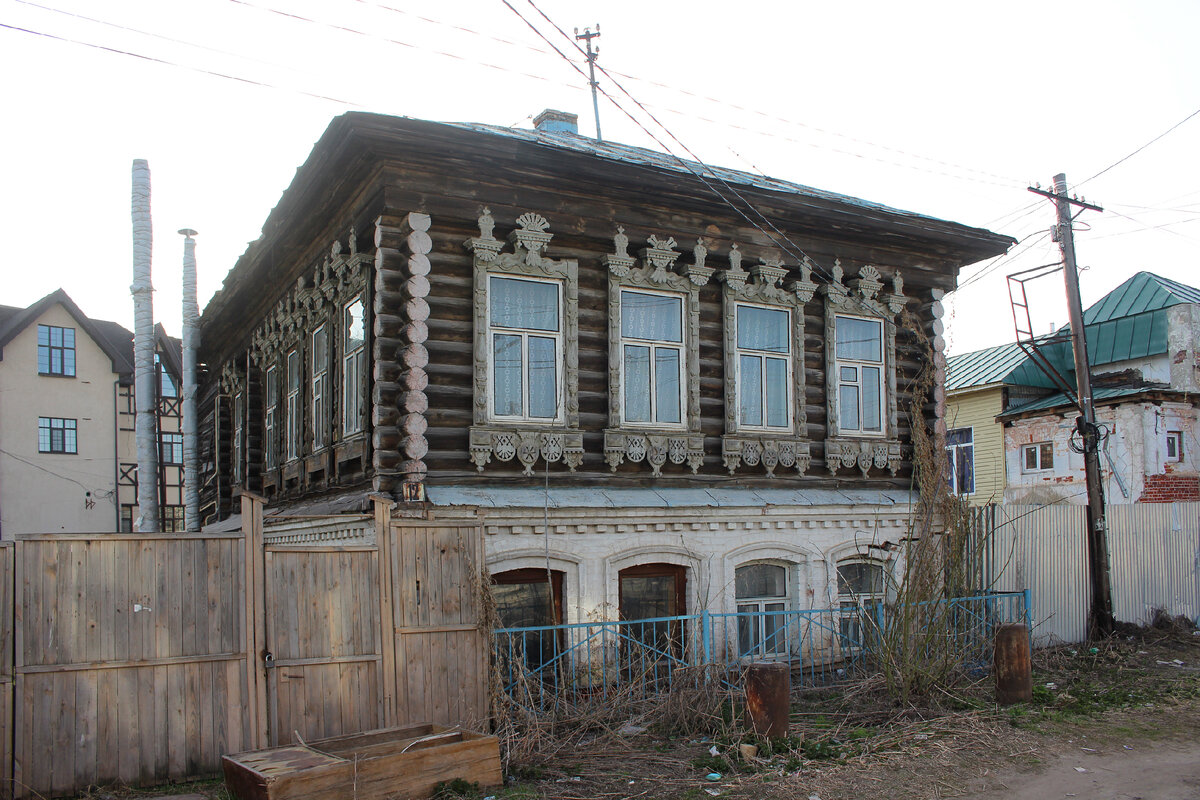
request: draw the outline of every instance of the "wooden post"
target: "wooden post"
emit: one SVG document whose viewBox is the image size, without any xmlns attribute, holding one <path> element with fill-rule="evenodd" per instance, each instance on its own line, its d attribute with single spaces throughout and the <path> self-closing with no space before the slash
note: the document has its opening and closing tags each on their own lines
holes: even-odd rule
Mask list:
<svg viewBox="0 0 1200 800">
<path fill-rule="evenodd" d="M 1000 706 L 1032 701 L 1032 680 L 1029 629 L 1023 624 L 1009 624 L 1000 626 L 996 635 L 994 654 L 994 669 L 996 684 L 996 700 Z"/>
<path fill-rule="evenodd" d="M 268 747 L 268 714 L 264 655 L 266 650 L 265 633 L 265 560 L 263 532 L 263 509 L 266 499 L 242 489 L 240 494 L 242 527 L 244 546 L 244 567 L 245 598 L 243 624 L 245 639 L 248 701 L 245 711 L 250 742 L 255 750 Z"/>
<path fill-rule="evenodd" d="M 395 695 L 397 679 L 395 659 L 395 622 L 393 608 L 393 561 L 392 550 L 394 543 L 392 534 L 391 511 L 394 504 L 391 498 L 383 495 L 373 494 L 369 496 L 373 502 L 378 564 L 379 624 L 379 635 L 378 642 L 381 657 L 379 681 L 379 727 L 393 727 L 398 725 Z"/>
<path fill-rule="evenodd" d="M 747 708 L 752 728 L 757 734 L 772 738 L 786 737 L 788 731 L 790 712 L 790 669 L 786 663 L 755 663 L 748 666 L 746 682 Z"/>
</svg>

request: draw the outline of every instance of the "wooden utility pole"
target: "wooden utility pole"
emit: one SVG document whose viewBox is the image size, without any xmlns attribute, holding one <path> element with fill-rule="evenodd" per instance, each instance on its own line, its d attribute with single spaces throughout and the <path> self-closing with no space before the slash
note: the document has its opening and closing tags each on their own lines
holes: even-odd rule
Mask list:
<svg viewBox="0 0 1200 800">
<path fill-rule="evenodd" d="M 1092 590 L 1091 631 L 1094 636 L 1106 636 L 1112 633 L 1115 626 L 1112 603 L 1110 570 L 1103 488 L 1099 456 L 1099 438 L 1095 417 L 1086 339 L 1079 288 L 1071 209 L 1073 205 L 1097 211 L 1104 209 L 1068 196 L 1065 173 L 1054 176 L 1054 191 L 1029 190 L 1055 200 L 1057 212 L 1057 223 L 1054 233 L 1061 250 L 1076 375 L 1077 393 L 1081 415 L 1076 420 L 1076 428 L 1082 440 L 1087 492 L 1087 546 L 1090 581 Z"/>
<path fill-rule="evenodd" d="M 587 58 L 589 66 L 589 81 L 591 89 L 594 109 L 597 141 L 602 141 L 598 107 L 598 84 L 595 78 L 595 62 L 599 52 L 598 46 L 593 50 L 592 39 L 600 37 L 600 27 L 598 22 L 594 33 L 590 27 L 584 29 L 584 33 L 580 34 L 578 28 L 574 29 L 575 40 L 586 40 Z"/>
</svg>

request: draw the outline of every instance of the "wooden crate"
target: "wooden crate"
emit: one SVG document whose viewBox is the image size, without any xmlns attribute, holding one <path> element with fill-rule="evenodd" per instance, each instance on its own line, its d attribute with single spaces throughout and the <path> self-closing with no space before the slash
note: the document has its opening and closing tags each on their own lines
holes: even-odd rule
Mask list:
<svg viewBox="0 0 1200 800">
<path fill-rule="evenodd" d="M 500 785 L 502 779 L 497 738 L 429 723 L 374 731 L 232 755 L 223 757 L 224 780 L 231 793 L 242 800 L 374 800 L 430 797 L 437 783 L 457 779 L 486 786 Z"/>
</svg>

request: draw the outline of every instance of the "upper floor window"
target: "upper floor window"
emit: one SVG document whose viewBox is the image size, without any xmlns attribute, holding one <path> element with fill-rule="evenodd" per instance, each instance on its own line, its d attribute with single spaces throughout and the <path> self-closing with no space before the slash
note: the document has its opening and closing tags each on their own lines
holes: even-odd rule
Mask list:
<svg viewBox="0 0 1200 800">
<path fill-rule="evenodd" d="M 38 430 L 38 451 L 44 453 L 77 454 L 77 421 L 73 419 L 39 417 Z"/>
<path fill-rule="evenodd" d="M 243 392 L 238 392 L 233 396 L 233 481 L 237 484 L 241 483 L 243 476 L 243 467 L 245 456 L 245 397 Z"/>
<path fill-rule="evenodd" d="M 1168 431 L 1166 442 L 1166 462 L 1181 462 L 1184 460 L 1183 451 L 1183 439 L 1182 432 L 1178 431 Z"/>
<path fill-rule="evenodd" d="M 178 397 L 179 393 L 176 381 L 161 362 L 160 355 L 157 351 L 154 355 L 154 364 L 159 376 L 159 385 L 160 397 L 167 398 L 173 398 Z"/>
<path fill-rule="evenodd" d="M 180 433 L 161 433 L 162 458 L 164 464 L 178 465 L 183 463 L 184 458 L 183 453 L 183 435 Z"/>
<path fill-rule="evenodd" d="M 792 428 L 790 393 L 792 367 L 790 314 L 789 310 L 738 304 L 736 310 L 736 339 L 737 399 L 739 428 L 777 429 L 788 430 Z"/>
<path fill-rule="evenodd" d="M 883 320 L 837 315 L 835 322 L 835 365 L 838 390 L 839 425 L 841 432 L 854 432 L 879 435 L 883 433 L 884 376 L 883 371 Z"/>
<path fill-rule="evenodd" d="M 622 374 L 622 414 L 624 423 L 678 426 L 682 424 L 684 376 L 683 297 L 676 295 L 623 290 L 620 294 Z"/>
<path fill-rule="evenodd" d="M 286 458 L 291 461 L 299 457 L 301 449 L 300 443 L 302 426 L 301 421 L 301 373 L 299 352 L 294 349 L 287 352 L 286 365 L 287 393 L 286 397 L 285 418 Z"/>
<path fill-rule="evenodd" d="M 278 426 L 277 422 L 278 406 L 278 368 L 272 365 L 265 371 L 265 405 L 263 435 L 264 461 L 266 469 L 274 469 L 278 464 Z"/>
<path fill-rule="evenodd" d="M 491 416 L 495 419 L 556 421 L 562 416 L 561 393 L 561 372 L 562 332 L 560 306 L 561 286 L 560 282 L 491 275 L 489 279 L 487 323 L 488 351 L 491 357 Z"/>
<path fill-rule="evenodd" d="M 342 425 L 343 436 L 361 431 L 363 427 L 363 403 L 365 387 L 365 315 L 363 299 L 359 297 L 344 307 L 342 330 L 342 349 L 343 359 L 342 380 L 343 384 Z"/>
<path fill-rule="evenodd" d="M 38 374 L 71 377 L 76 376 L 75 328 L 44 325 L 38 324 Z"/>
<path fill-rule="evenodd" d="M 953 495 L 968 495 L 974 493 L 975 489 L 973 457 L 973 428 L 961 428 L 947 431 L 946 446 L 948 469 L 948 488 Z"/>
<path fill-rule="evenodd" d="M 328 376 L 329 362 L 327 329 L 324 324 L 314 330 L 311 336 L 311 368 L 310 372 L 311 404 L 311 421 L 313 449 L 318 450 L 326 446 L 328 390 Z"/>
<path fill-rule="evenodd" d="M 1022 449 L 1022 468 L 1024 472 L 1035 472 L 1052 470 L 1054 466 L 1054 448 L 1052 442 L 1042 442 L 1026 445 Z"/>
</svg>

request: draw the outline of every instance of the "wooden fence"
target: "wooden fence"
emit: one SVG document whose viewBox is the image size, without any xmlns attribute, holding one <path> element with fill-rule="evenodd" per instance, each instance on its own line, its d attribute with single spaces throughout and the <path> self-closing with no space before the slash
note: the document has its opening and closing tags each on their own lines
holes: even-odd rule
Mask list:
<svg viewBox="0 0 1200 800">
<path fill-rule="evenodd" d="M 476 724 L 486 717 L 486 639 L 478 629 L 477 569 L 482 562 L 480 529 L 390 519 L 389 504 L 378 503 L 374 544 L 264 545 L 260 500 L 244 496 L 242 533 L 203 535 L 162 534 L 38 535 L 0 544 L 0 728 L 0 797 L 60 796 L 114 781 L 143 785 L 215 773 L 222 754 L 289 742 L 298 734 L 306 740 L 404 723 Z M 416 648 L 412 637 L 438 639 Z"/>
</svg>

